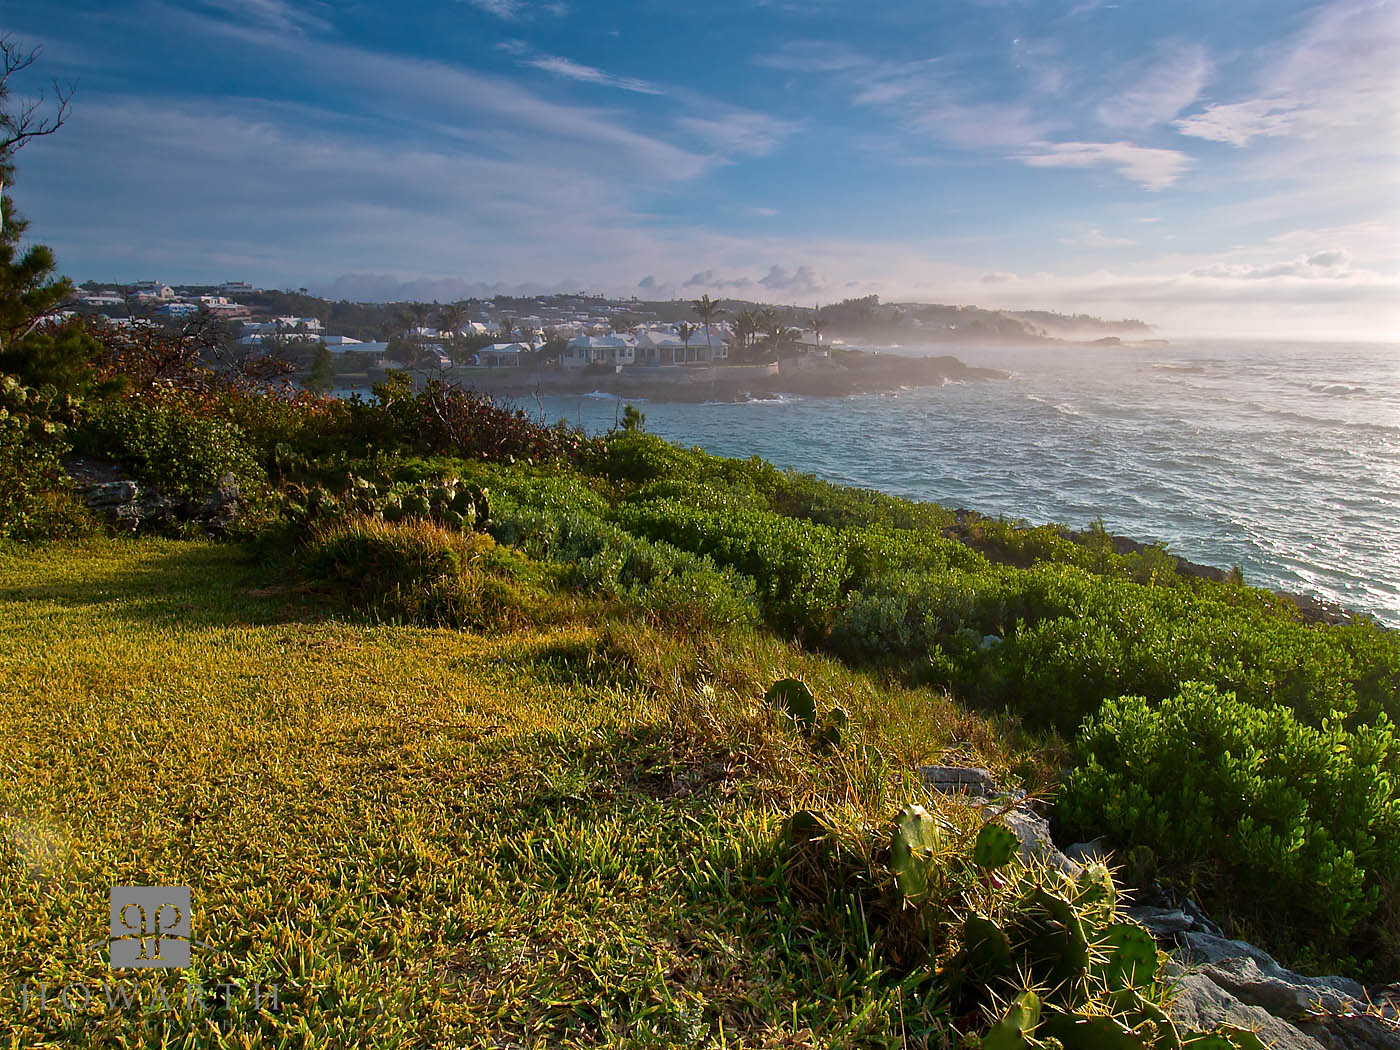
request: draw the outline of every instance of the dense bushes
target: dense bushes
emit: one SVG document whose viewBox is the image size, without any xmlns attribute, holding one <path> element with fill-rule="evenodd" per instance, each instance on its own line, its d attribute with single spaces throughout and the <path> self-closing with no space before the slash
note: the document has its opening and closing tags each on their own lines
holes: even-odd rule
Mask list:
<svg viewBox="0 0 1400 1050">
<path fill-rule="evenodd" d="M 196 407 L 176 401 L 122 399 L 90 404 L 78 435 L 78 448 L 89 454 L 119 461 L 142 478 L 174 495 L 189 499 L 201 499 L 227 474 L 232 474 L 244 492 L 257 491 L 266 484 L 266 475 L 257 453 L 240 429 L 225 419 L 201 415 Z"/>
<path fill-rule="evenodd" d="M 600 517 L 608 505 L 599 495 L 576 480 L 556 477 L 520 479 L 505 483 L 496 503 L 491 529 L 497 540 L 520 548 L 528 556 L 568 566 L 567 580 L 583 591 L 625 601 L 655 618 L 691 630 L 757 623 L 758 608 L 753 581 L 702 556 L 633 535 Z"/>
<path fill-rule="evenodd" d="M 71 417 L 73 405 L 68 397 L 48 396 L 20 383 L 15 377 L 0 372 L 0 539 L 37 540 L 87 528 L 87 518 L 70 493 L 60 460 L 68 448 L 64 419 Z"/>
<path fill-rule="evenodd" d="M 1149 846 L 1168 867 L 1181 871 L 1194 866 L 1209 898 L 1229 911 L 1266 925 L 1268 933 L 1293 941 L 1291 947 L 1337 952 L 1366 927 L 1388 894 L 1391 909 L 1400 903 L 1400 746 L 1393 722 L 1383 716 L 1352 731 L 1331 721 L 1317 727 L 1302 724 L 1283 706 L 1262 708 L 1207 686 L 1191 683 L 1157 706 L 1134 696 L 1108 701 L 1086 726 L 1078 741 L 1079 765 L 1070 776 L 1056 813 L 1066 824 L 1089 833 L 1110 832 L 1119 843 Z M 1362 950 L 1391 952 L 1381 967 L 1393 973 L 1400 960 L 1400 942 L 1371 944 Z"/>
<path fill-rule="evenodd" d="M 845 552 L 834 529 L 762 511 L 748 510 L 711 511 L 668 499 L 619 507 L 616 520 L 630 531 L 705 556 L 756 581 L 766 619 L 779 629 L 814 641 L 826 636 L 849 573 Z"/>
<path fill-rule="evenodd" d="M 547 622 L 552 618 L 551 602 L 543 590 L 513 576 L 510 556 L 496 550 L 494 541 L 485 534 L 445 528 L 425 520 L 392 523 L 360 516 L 333 522 L 320 529 L 306 543 L 299 556 L 303 570 L 311 578 L 331 585 L 353 604 L 382 620 L 484 630 Z"/>
</svg>

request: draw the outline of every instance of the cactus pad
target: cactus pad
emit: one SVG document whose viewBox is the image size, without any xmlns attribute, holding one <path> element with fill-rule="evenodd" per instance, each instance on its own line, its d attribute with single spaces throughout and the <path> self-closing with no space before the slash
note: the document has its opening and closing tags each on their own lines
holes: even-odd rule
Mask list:
<svg viewBox="0 0 1400 1050">
<path fill-rule="evenodd" d="M 987 822 L 980 830 L 973 849 L 973 860 L 976 865 L 984 870 L 992 870 L 1004 866 L 1015 856 L 1019 848 L 1019 840 L 1013 831 L 1001 824 Z"/>
<path fill-rule="evenodd" d="M 788 678 L 777 681 L 770 687 L 765 695 L 765 701 L 781 708 L 788 716 L 795 720 L 803 732 L 810 732 L 816 721 L 815 696 L 809 687 L 799 679 Z"/>
</svg>

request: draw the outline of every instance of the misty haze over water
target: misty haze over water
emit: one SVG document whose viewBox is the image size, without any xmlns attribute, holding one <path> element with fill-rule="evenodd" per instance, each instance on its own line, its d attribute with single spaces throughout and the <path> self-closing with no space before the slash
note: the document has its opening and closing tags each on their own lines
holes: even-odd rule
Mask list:
<svg viewBox="0 0 1400 1050">
<path fill-rule="evenodd" d="M 1083 527 L 1100 515 L 1110 532 L 1166 543 L 1174 554 L 1224 568 L 1239 564 L 1250 584 L 1314 595 L 1374 614 L 1389 626 L 1400 626 L 1400 358 L 1394 345 L 1201 342 L 1146 348 L 947 348 L 968 363 L 1006 369 L 1012 379 L 835 399 L 785 398 L 770 402 L 687 404 L 641 403 L 649 432 L 732 457 L 758 456 L 834 481 L 997 515 Z M 621 409 L 614 396 L 545 398 L 545 412 L 595 430 L 611 427 Z"/>
</svg>

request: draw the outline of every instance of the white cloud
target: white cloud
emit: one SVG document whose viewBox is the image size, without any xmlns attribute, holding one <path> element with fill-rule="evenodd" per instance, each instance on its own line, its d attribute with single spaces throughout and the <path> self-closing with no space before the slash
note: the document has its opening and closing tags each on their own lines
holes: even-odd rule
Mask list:
<svg viewBox="0 0 1400 1050">
<path fill-rule="evenodd" d="M 809 266 L 801 265 L 791 272 L 779 265 L 773 264 L 766 275 L 757 282 L 770 291 L 805 295 L 814 293 L 824 288 L 827 284 Z"/>
<path fill-rule="evenodd" d="M 484 12 L 505 20 L 516 20 L 520 18 L 526 6 L 523 0 L 459 0 Z"/>
<path fill-rule="evenodd" d="M 1059 239 L 1060 244 L 1077 248 L 1093 248 L 1118 247 L 1135 245 L 1137 241 L 1127 238 L 1106 235 L 1098 226 L 1092 226 L 1073 235 Z"/>
<path fill-rule="evenodd" d="M 731 109 L 704 116 L 683 116 L 676 119 L 675 124 L 678 129 L 724 155 L 739 154 L 753 156 L 768 155 L 800 128 L 798 124 L 758 112 Z"/>
<path fill-rule="evenodd" d="M 1292 130 L 1296 111 L 1300 108 L 1300 103 L 1284 99 L 1255 99 L 1237 103 L 1207 105 L 1201 112 L 1173 122 L 1174 126 L 1184 135 L 1245 147 L 1252 138 L 1286 135 Z"/>
<path fill-rule="evenodd" d="M 1022 154 L 1017 158 L 1029 166 L 1056 168 L 1083 168 L 1101 166 L 1110 166 L 1124 177 L 1151 190 L 1160 190 L 1172 185 L 1191 164 L 1191 158 L 1179 151 L 1138 146 L 1128 142 L 1121 141 L 1110 143 L 1072 142 L 1039 144 L 1034 151 Z"/>
<path fill-rule="evenodd" d="M 549 73 L 577 81 L 609 86 L 636 93 L 660 96 L 664 91 L 639 79 L 617 76 L 593 67 L 577 63 L 564 57 L 545 55 L 540 55 L 529 59 L 525 64 Z"/>
<path fill-rule="evenodd" d="M 330 25 L 323 19 L 301 9 L 287 0 L 202 0 L 203 5 L 248 23 L 284 33 L 299 34 L 307 30 L 326 30 Z"/>
<path fill-rule="evenodd" d="M 1105 124 L 1114 128 L 1143 128 L 1171 119 L 1195 101 L 1212 75 L 1213 65 L 1206 50 L 1202 45 L 1192 42 L 1176 42 L 1161 49 L 1154 65 L 1131 84 L 1100 104 L 1097 117 Z"/>
</svg>

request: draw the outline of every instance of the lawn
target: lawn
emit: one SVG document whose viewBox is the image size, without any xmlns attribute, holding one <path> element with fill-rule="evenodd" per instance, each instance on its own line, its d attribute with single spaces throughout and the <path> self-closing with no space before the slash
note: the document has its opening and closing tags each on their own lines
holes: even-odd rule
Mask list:
<svg viewBox="0 0 1400 1050">
<path fill-rule="evenodd" d="M 0 993 L 12 1046 L 842 1046 L 923 1040 L 903 1022 L 899 990 L 788 895 L 773 844 L 783 814 L 814 802 L 874 817 L 920 794 L 914 765 L 952 755 L 1007 770 L 1019 757 L 985 720 L 962 714 L 938 693 L 897 689 L 763 636 L 684 642 L 640 625 L 588 622 L 498 636 L 334 620 L 236 547 L 197 542 L 100 540 L 0 553 L 0 728 L 6 777 L 0 788 Z M 195 946 L 189 969 L 112 972 L 107 966 L 108 898 L 112 885 L 191 887 Z M 760 701 L 765 683 L 794 672 L 850 708 L 859 740 L 852 754 L 817 760 Z M 103 1000 L 115 980 L 137 996 L 132 1008 Z M 185 1003 L 188 986 L 209 994 Z"/>
</svg>

